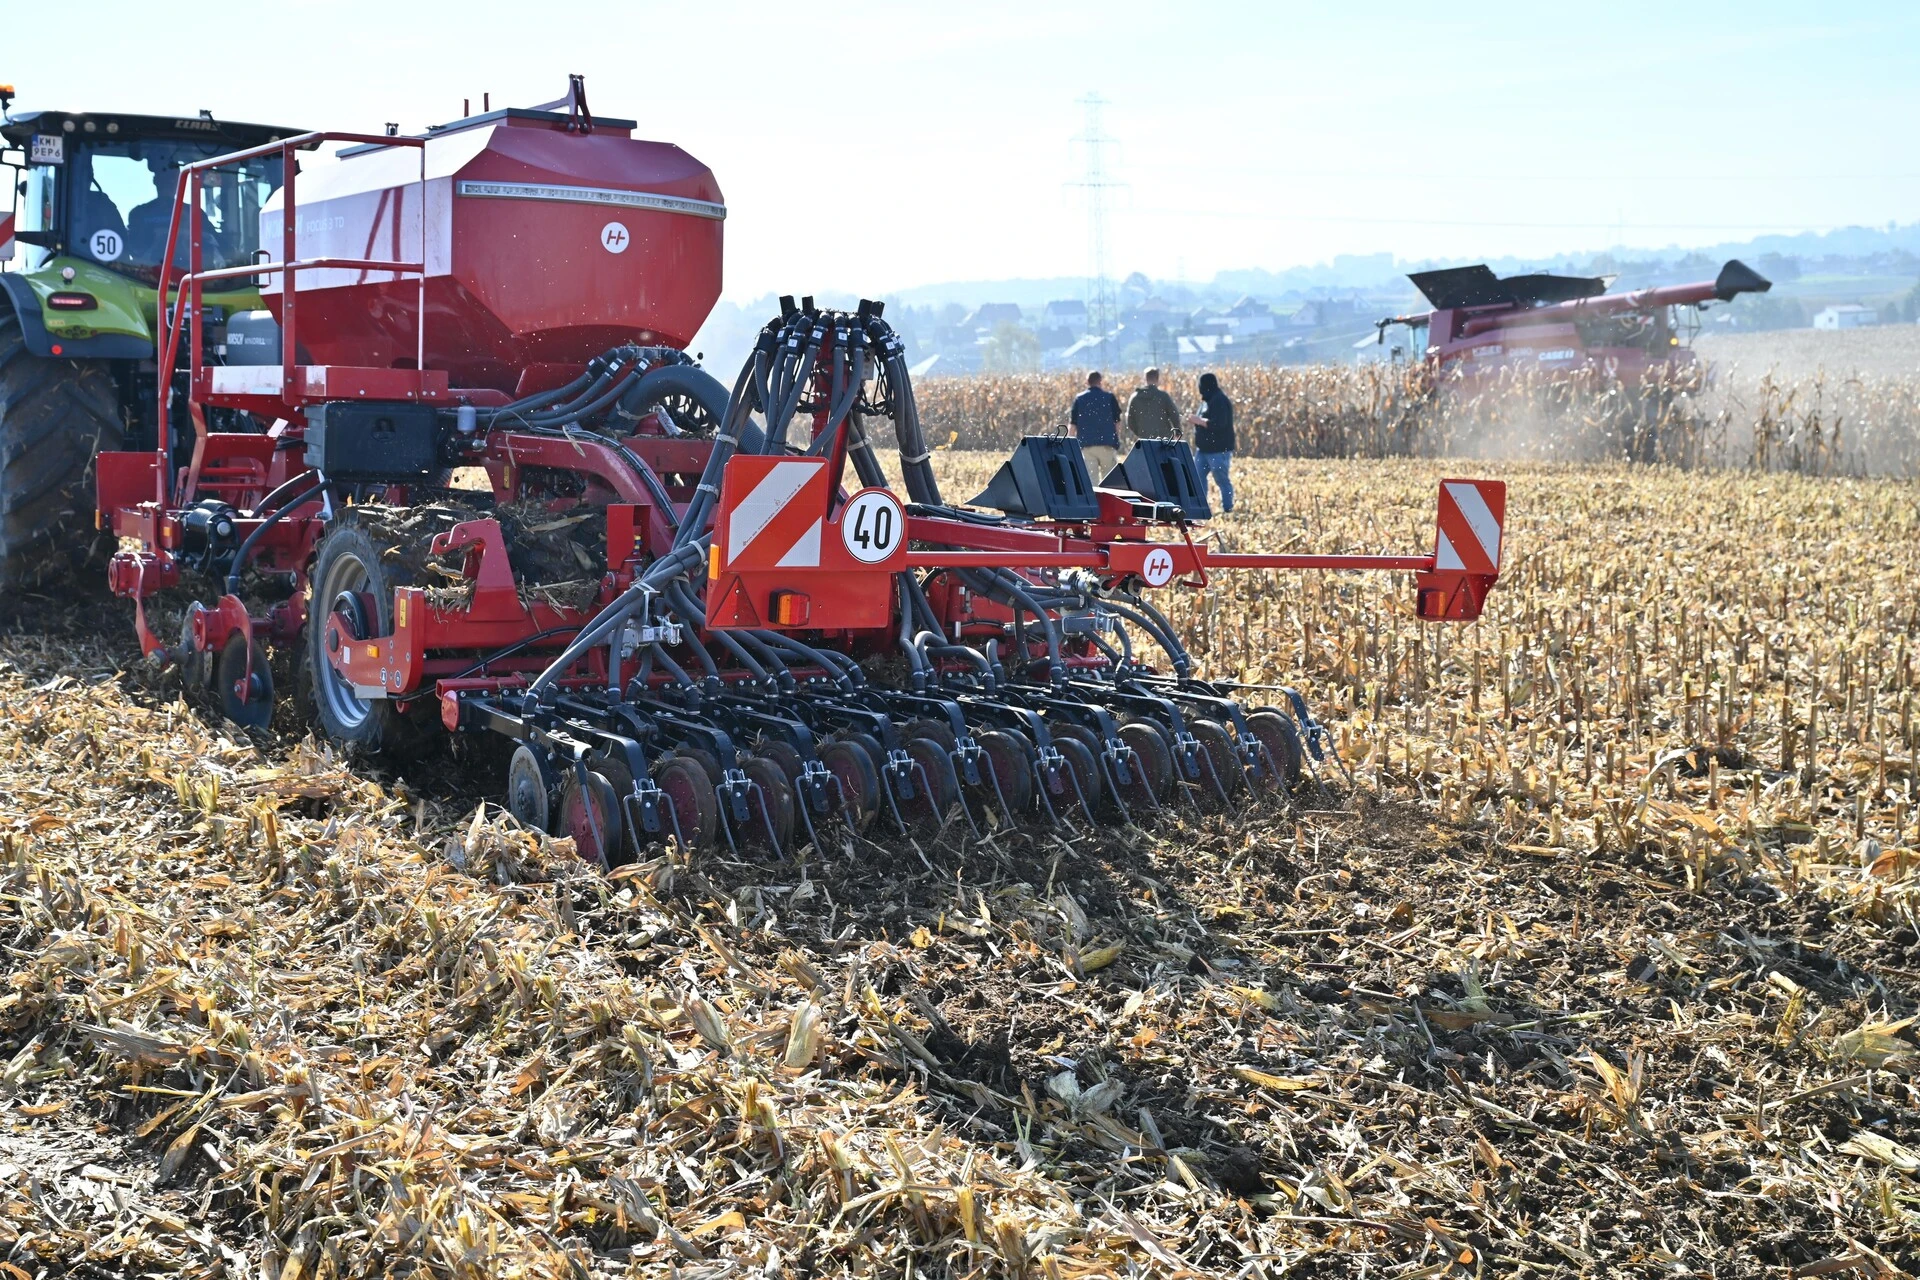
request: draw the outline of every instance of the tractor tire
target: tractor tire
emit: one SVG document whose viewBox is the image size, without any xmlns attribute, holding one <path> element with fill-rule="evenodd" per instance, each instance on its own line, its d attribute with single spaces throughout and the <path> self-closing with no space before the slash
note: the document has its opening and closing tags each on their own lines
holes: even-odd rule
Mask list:
<svg viewBox="0 0 1920 1280">
<path fill-rule="evenodd" d="M 327 647 L 329 616 L 339 610 L 352 619 L 348 632 L 366 640 L 393 634 L 396 589 L 422 582 L 430 538 L 472 516 L 456 507 L 400 508 L 371 505 L 347 507 L 338 513 L 319 542 L 310 576 L 311 591 L 304 644 L 314 710 L 324 735 L 348 749 L 400 758 L 416 757 L 438 743 L 445 731 L 430 693 L 404 711 L 391 699 L 361 699 L 332 666 Z"/>
<path fill-rule="evenodd" d="M 20 320 L 11 307 L 0 301 L 0 605 L 22 592 L 51 586 L 104 559 L 113 541 L 93 528 L 93 459 L 98 451 L 119 449 L 124 433 L 117 386 L 107 361 L 40 358 L 27 349 Z"/>
</svg>

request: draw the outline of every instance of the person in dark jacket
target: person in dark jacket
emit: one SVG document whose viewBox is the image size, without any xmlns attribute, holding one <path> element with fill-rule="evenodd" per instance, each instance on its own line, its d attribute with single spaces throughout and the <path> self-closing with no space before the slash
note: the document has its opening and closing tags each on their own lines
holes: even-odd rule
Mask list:
<svg viewBox="0 0 1920 1280">
<path fill-rule="evenodd" d="M 1076 396 L 1071 406 L 1070 421 L 1073 433 L 1079 443 L 1090 477 L 1097 486 L 1113 468 L 1117 460 L 1120 408 L 1116 397 L 1102 387 L 1102 374 L 1096 371 L 1088 374 L 1085 390 Z"/>
<path fill-rule="evenodd" d="M 1233 404 L 1220 388 L 1215 374 L 1208 372 L 1201 374 L 1198 386 L 1203 405 L 1189 420 L 1194 429 L 1194 447 L 1197 463 L 1202 473 L 1202 489 L 1204 497 L 1209 476 L 1218 484 L 1223 512 L 1231 513 L 1234 508 L 1234 495 L 1230 477 L 1230 465 L 1235 443 Z"/>
<path fill-rule="evenodd" d="M 1129 398 L 1126 424 L 1134 439 L 1177 438 L 1180 433 L 1180 420 L 1177 408 L 1170 395 L 1159 386 L 1160 370 L 1150 367 L 1144 374 L 1145 385 L 1135 390 Z"/>
</svg>

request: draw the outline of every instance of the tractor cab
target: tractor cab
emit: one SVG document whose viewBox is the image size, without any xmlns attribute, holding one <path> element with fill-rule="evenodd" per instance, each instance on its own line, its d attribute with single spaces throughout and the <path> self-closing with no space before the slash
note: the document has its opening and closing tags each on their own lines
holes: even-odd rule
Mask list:
<svg viewBox="0 0 1920 1280">
<path fill-rule="evenodd" d="M 209 157 L 278 140 L 294 131 L 263 126 L 219 122 L 212 119 L 39 111 L 9 117 L 0 128 L 7 147 L 6 159 L 15 167 L 14 239 L 23 247 L 26 272 L 34 273 L 58 258 L 71 258 L 151 286 L 157 282 L 181 166 Z M 207 174 L 196 210 L 202 224 L 203 266 L 211 268 L 250 263 L 258 246 L 260 208 L 282 182 L 280 156 L 268 155 Z M 175 266 L 186 267 L 187 237 L 176 243 Z"/>
</svg>

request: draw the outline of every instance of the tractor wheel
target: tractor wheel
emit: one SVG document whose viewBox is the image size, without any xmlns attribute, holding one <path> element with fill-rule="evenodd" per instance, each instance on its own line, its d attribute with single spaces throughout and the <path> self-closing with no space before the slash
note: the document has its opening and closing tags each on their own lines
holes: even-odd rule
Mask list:
<svg viewBox="0 0 1920 1280">
<path fill-rule="evenodd" d="M 362 698 L 330 662 L 329 619 L 339 615 L 350 638 L 368 640 L 393 634 L 396 588 L 415 585 L 422 577 L 430 539 L 471 515 L 454 508 L 388 508 L 372 505 L 348 507 L 338 514 L 319 543 L 310 579 L 311 589 L 305 638 L 313 701 L 324 735 L 352 749 L 399 756 L 417 755 L 442 737 L 444 730 L 432 697 L 420 698 L 405 712 L 391 698 Z"/>
<path fill-rule="evenodd" d="M 10 306 L 0 303 L 0 601 L 57 582 L 100 558 L 113 542 L 93 529 L 93 460 L 96 452 L 121 448 L 124 427 L 118 407 L 118 391 L 108 362 L 38 357 L 27 349 L 20 321 Z"/>
</svg>

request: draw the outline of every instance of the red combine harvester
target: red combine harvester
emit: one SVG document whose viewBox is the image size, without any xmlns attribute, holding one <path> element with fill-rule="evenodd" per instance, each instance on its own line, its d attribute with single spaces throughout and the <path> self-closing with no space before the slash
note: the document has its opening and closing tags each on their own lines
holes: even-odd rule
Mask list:
<svg viewBox="0 0 1920 1280">
<path fill-rule="evenodd" d="M 1193 531 L 1210 513 L 1184 443 L 1145 442 L 1097 486 L 1070 441 L 1029 438 L 972 504 L 944 500 L 934 480 L 901 345 L 875 302 L 846 313 L 785 299 L 728 394 L 682 352 L 718 294 L 723 204 L 710 172 L 676 148 L 631 139 L 629 122 L 592 119 L 576 82 L 568 112 L 498 111 L 406 138 L 311 134 L 187 167 L 178 209 L 189 211 L 206 172 L 272 150 L 285 160 L 286 185 L 262 218 L 281 259 L 244 268 L 269 279 L 269 313 L 230 319 L 227 364 L 203 364 L 199 293 L 227 273 L 200 269 L 200 226 L 177 212 L 172 235 L 189 245 L 160 368 L 187 342 L 188 388 L 152 450 L 100 456 L 98 509 L 121 540 L 110 582 L 133 601 L 143 650 L 211 681 L 232 719 L 262 725 L 274 706 L 267 644 L 290 653 L 323 733 L 354 748 L 404 754 L 443 732 L 503 734 L 512 743 L 505 802 L 522 821 L 574 837 L 587 858 L 612 866 L 655 840 L 784 848 L 822 823 L 1061 820 L 1073 812 L 1134 818 L 1165 804 L 1228 805 L 1248 791 L 1284 794 L 1324 752 L 1324 734 L 1297 693 L 1249 710 L 1240 685 L 1201 679 L 1148 590 L 1201 583 L 1222 568 L 1412 570 L 1421 618 L 1476 618 L 1499 570 L 1504 485 L 1475 479 L 1442 482 L 1434 553 L 1403 556 L 1223 554 Z M 149 630 L 144 601 L 190 577 L 210 588 L 171 644 Z M 897 443 L 905 494 L 891 490 L 873 449 L 882 419 Z M 294 155 L 328 141 L 354 143 L 333 165 L 299 175 Z M 249 410 L 261 433 L 210 432 L 211 406 Z M 1133 645 L 1162 650 L 1156 668 Z"/>
<path fill-rule="evenodd" d="M 1687 379 L 1696 369 L 1696 356 L 1684 339 L 1691 331 L 1675 322 L 1673 309 L 1684 305 L 1704 309 L 1713 301 L 1727 302 L 1744 293 L 1769 291 L 1771 283 L 1737 260 L 1729 260 L 1714 280 L 1607 295 L 1609 279 L 1532 274 L 1500 278 L 1484 265 L 1415 273 L 1408 276 L 1432 306 L 1432 312 L 1386 318 L 1376 323 L 1381 344 L 1392 326 L 1408 327 L 1408 352 L 1423 352 L 1437 373 L 1478 379 L 1506 370 L 1561 370 L 1596 366 L 1637 385 L 1650 372 Z"/>
</svg>

